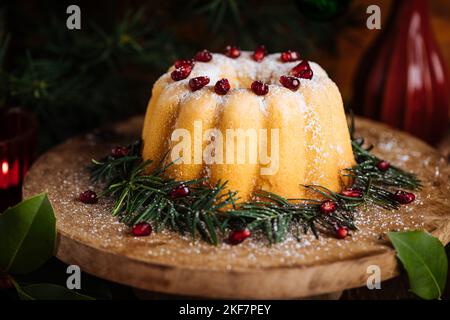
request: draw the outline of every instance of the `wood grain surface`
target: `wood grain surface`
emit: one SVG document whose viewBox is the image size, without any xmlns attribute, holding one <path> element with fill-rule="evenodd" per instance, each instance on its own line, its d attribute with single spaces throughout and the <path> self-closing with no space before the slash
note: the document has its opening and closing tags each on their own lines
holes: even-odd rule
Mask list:
<svg viewBox="0 0 450 320">
<path fill-rule="evenodd" d="M 399 273 L 394 251 L 387 240 L 385 233 L 392 230 L 426 229 L 446 244 L 450 239 L 449 171 L 447 163 L 435 149 L 412 137 L 381 124 L 357 118 L 357 132 L 375 145 L 374 152 L 397 166 L 417 173 L 424 182 L 424 187 L 417 195 L 417 200 L 411 205 L 402 207 L 399 211 L 389 211 L 368 207 L 358 213 L 356 218 L 358 229 L 346 241 L 324 236 L 317 240 L 310 236 L 303 236 L 299 241 L 292 235 L 283 243 L 271 246 L 257 236 L 238 246 L 220 245 L 215 247 L 201 241 L 193 242 L 189 237 L 166 231 L 142 238 L 132 237 L 129 229 L 110 215 L 111 200 L 101 199 L 98 204 L 92 205 L 83 204 L 76 200 L 79 193 L 89 188 L 100 188 L 90 184 L 86 166 L 92 158 L 101 158 L 113 145 L 130 143 L 139 135 L 142 125 L 142 117 L 137 117 L 111 127 L 71 139 L 40 157 L 29 172 L 24 185 L 24 197 L 47 191 L 57 216 L 58 240 L 56 256 L 66 263 L 79 265 L 83 271 L 106 279 L 149 291 L 188 296 L 219 298 L 297 298 L 321 295 L 366 285 L 368 265 L 379 265 L 383 279 L 390 279 Z"/>
</svg>

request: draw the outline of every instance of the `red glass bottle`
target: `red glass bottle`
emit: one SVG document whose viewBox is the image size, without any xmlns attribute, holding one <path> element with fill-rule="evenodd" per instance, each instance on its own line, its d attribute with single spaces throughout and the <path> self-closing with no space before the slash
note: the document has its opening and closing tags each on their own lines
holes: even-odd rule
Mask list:
<svg viewBox="0 0 450 320">
<path fill-rule="evenodd" d="M 353 107 L 357 113 L 383 122 L 411 133 L 432 144 L 438 142 L 448 127 L 449 96 L 449 88 L 447 71 L 442 57 L 433 35 L 430 23 L 427 0 L 411 0 L 409 1 L 394 1 L 390 17 L 385 25 L 381 34 L 364 56 L 355 78 Z"/>
</svg>

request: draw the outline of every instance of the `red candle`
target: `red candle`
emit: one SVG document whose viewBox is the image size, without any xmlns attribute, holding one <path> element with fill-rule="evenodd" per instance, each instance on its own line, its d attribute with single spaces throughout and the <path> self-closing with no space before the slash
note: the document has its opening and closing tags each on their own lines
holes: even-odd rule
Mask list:
<svg viewBox="0 0 450 320">
<path fill-rule="evenodd" d="M 1 164 L 0 184 L 0 189 L 6 189 L 9 185 L 9 165 L 7 160 L 3 160 Z"/>
<path fill-rule="evenodd" d="M 36 122 L 33 116 L 26 112 L 16 108 L 0 110 L 0 214 L 7 208 L 16 204 L 21 200 L 21 191 L 23 179 L 28 170 L 33 157 L 35 143 L 36 127 Z"/>
</svg>

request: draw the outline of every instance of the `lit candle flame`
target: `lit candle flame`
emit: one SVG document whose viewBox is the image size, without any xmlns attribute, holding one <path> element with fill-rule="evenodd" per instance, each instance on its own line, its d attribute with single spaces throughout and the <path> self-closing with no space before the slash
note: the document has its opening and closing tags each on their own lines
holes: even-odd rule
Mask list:
<svg viewBox="0 0 450 320">
<path fill-rule="evenodd" d="M 6 160 L 2 162 L 1 169 L 3 175 L 7 175 L 9 171 L 9 165 L 7 161 Z"/>
</svg>

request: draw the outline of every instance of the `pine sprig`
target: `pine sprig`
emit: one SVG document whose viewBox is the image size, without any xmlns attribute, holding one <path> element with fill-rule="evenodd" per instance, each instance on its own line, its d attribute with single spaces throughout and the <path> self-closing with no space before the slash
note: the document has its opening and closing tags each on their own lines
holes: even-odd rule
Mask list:
<svg viewBox="0 0 450 320">
<path fill-rule="evenodd" d="M 121 181 L 129 178 L 135 167 L 139 165 L 142 161 L 140 154 L 140 148 L 141 142 L 138 141 L 128 147 L 128 152 L 127 156 L 115 159 L 111 154 L 98 161 L 94 159 L 92 160 L 92 164 L 89 168 L 91 173 L 90 178 L 92 182 L 97 182 L 101 181 L 110 186 L 107 190 L 112 186 Z"/>
<path fill-rule="evenodd" d="M 260 230 L 272 244 L 282 242 L 290 231 L 297 231 L 297 235 L 311 233 L 317 237 L 322 233 L 334 234 L 337 227 L 346 227 L 351 230 L 355 230 L 354 217 L 357 208 L 363 205 L 372 205 L 391 210 L 398 209 L 400 203 L 396 200 L 392 186 L 412 190 L 420 189 L 421 185 L 420 180 L 413 174 L 392 166 L 386 171 L 379 170 L 376 165 L 381 160 L 369 152 L 370 148 L 363 148 L 364 141 L 353 139 L 352 144 L 357 164 L 352 168 L 346 169 L 344 175 L 353 180 L 352 189 L 360 191 L 360 197 L 352 197 L 315 185 L 304 185 L 305 188 L 320 195 L 324 200 L 310 199 L 290 199 L 265 191 L 256 192 L 252 201 L 238 203 L 238 193 L 227 190 L 227 183 L 219 181 L 213 186 L 209 185 L 205 179 L 178 181 L 166 177 L 164 173 L 171 164 L 164 166 L 160 165 L 149 174 L 148 167 L 151 161 L 143 161 L 140 154 L 141 144 L 137 142 L 128 147 L 127 156 L 116 158 L 110 155 L 99 161 L 93 160 L 91 167 L 91 181 L 105 184 L 103 195 L 111 197 L 116 201 L 111 214 L 118 216 L 119 220 L 130 226 L 143 222 L 151 223 L 157 232 L 167 228 L 183 234 L 189 234 L 195 240 L 198 236 L 213 244 L 218 244 L 228 230 L 245 227 L 251 230 Z M 323 214 L 320 209 L 321 205 L 326 199 L 336 203 L 338 209 L 328 214 Z M 190 191 L 185 197 L 173 197 L 172 191 L 180 186 L 188 186 Z"/>
<path fill-rule="evenodd" d="M 138 156 L 139 142 L 129 147 L 128 155 L 117 159 L 112 156 L 108 156 L 100 161 L 93 160 L 91 167 L 91 178 L 93 182 L 102 182 L 106 185 L 102 195 L 112 197 L 116 200 L 111 214 L 119 217 L 120 221 L 132 226 L 142 221 L 151 222 L 157 231 L 167 228 L 183 233 L 190 233 L 193 238 L 199 235 L 210 243 L 217 244 L 219 240 L 219 232 L 225 230 L 226 220 L 219 218 L 221 210 L 228 206 L 232 208 L 237 200 L 235 192 L 226 192 L 226 182 L 218 182 L 213 186 L 206 185 L 204 179 L 199 179 L 180 182 L 162 176 L 169 166 L 157 169 L 149 174 L 144 174 L 152 161 L 144 161 Z M 171 197 L 171 191 L 179 185 L 189 186 L 191 191 L 186 197 L 176 198 Z"/>
<path fill-rule="evenodd" d="M 420 190 L 422 186 L 419 178 L 413 173 L 407 172 L 397 167 L 391 165 L 387 170 L 382 171 L 377 168 L 377 164 L 382 160 L 370 152 L 373 148 L 373 145 L 369 145 L 368 147 L 364 147 L 365 142 L 365 138 L 357 138 L 355 135 L 356 130 L 354 113 L 350 109 L 350 118 L 349 129 L 353 151 L 357 164 L 355 167 L 346 169 L 346 173 L 344 175 L 354 179 L 356 184 L 366 184 L 370 181 L 371 183 L 394 187 L 403 188 L 410 190 Z"/>
<path fill-rule="evenodd" d="M 415 174 L 403 171 L 401 169 L 391 165 L 386 171 L 378 171 L 377 164 L 382 160 L 371 153 L 372 146 L 366 149 L 363 147 L 364 139 L 358 139 L 356 140 L 352 140 L 353 151 L 358 163 L 358 165 L 352 168 L 346 170 L 349 176 L 354 177 L 358 177 L 365 180 L 371 179 L 373 183 L 380 183 L 387 186 L 391 186 L 413 190 L 419 190 L 421 187 L 421 183 Z"/>
<path fill-rule="evenodd" d="M 255 194 L 258 200 L 241 204 L 237 210 L 231 210 L 226 213 L 231 217 L 240 218 L 244 220 L 250 230 L 259 229 L 265 233 L 270 243 L 275 243 L 282 242 L 285 238 L 292 225 L 295 225 L 305 233 L 311 232 L 318 237 L 317 226 L 330 233 L 334 233 L 336 225 L 345 226 L 351 229 L 357 229 L 353 223 L 353 215 L 350 211 L 344 210 L 336 211 L 328 215 L 322 215 L 319 209 L 321 201 L 312 200 L 308 200 L 300 202 L 293 202 L 281 196 L 265 191 L 259 191 Z"/>
</svg>

